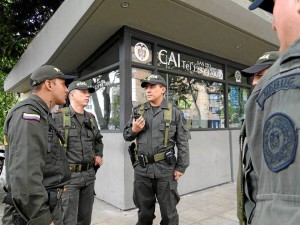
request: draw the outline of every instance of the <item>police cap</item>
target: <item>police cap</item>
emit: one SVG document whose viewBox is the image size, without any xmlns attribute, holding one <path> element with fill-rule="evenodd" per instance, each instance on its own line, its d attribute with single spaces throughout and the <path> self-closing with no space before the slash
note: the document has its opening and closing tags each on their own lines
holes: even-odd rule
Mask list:
<svg viewBox="0 0 300 225">
<path fill-rule="evenodd" d="M 94 93 L 95 91 L 96 90 L 92 87 L 88 85 L 87 84 L 85 81 L 75 81 L 71 83 L 68 88 L 69 92 L 71 92 L 71 91 L 76 89 L 79 90 L 88 90 L 90 94 L 91 93 Z"/>
<path fill-rule="evenodd" d="M 63 79 L 66 80 L 66 85 L 72 82 L 75 78 L 75 76 L 67 75 L 63 74 L 59 69 L 51 65 L 43 65 L 41 66 L 33 72 L 32 73 L 30 77 L 30 87 L 35 86 L 41 83 L 46 80 L 51 80 L 57 78 Z"/>
<path fill-rule="evenodd" d="M 274 1 L 272 0 L 254 0 L 251 4 L 250 3 L 249 10 L 253 10 L 257 8 L 258 7 L 272 14 L 273 13 Z"/>
<path fill-rule="evenodd" d="M 147 79 L 142 80 L 141 86 L 142 88 L 146 87 L 147 84 L 161 84 L 165 86 L 166 88 L 166 81 L 159 75 L 151 74 L 151 75 L 146 78 Z"/>
<path fill-rule="evenodd" d="M 254 75 L 254 74 L 264 70 L 272 66 L 277 59 L 278 59 L 280 55 L 278 51 L 270 51 L 272 52 L 267 52 L 262 55 L 256 62 L 254 65 L 242 70 L 242 75 L 246 77 L 250 77 Z"/>
</svg>

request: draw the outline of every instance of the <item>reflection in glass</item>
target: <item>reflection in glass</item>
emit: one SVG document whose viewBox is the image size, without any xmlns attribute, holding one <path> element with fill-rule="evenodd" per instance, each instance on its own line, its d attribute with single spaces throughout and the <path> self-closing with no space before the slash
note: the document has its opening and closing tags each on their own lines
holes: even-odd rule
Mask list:
<svg viewBox="0 0 300 225">
<path fill-rule="evenodd" d="M 161 73 L 160 75 L 164 77 L 167 83 L 167 91 L 165 94 L 165 99 L 171 102 L 182 110 L 187 121 L 188 128 L 224 128 L 224 88 L 222 83 L 204 81 L 200 79 L 190 78 Z M 147 101 L 145 94 L 145 90 L 140 86 L 142 80 L 151 74 L 151 71 L 134 68 L 132 70 L 132 100 L 134 107 Z"/>
<path fill-rule="evenodd" d="M 97 122 L 101 129 L 116 130 L 120 129 L 120 77 L 119 70 L 115 70 L 104 74 L 99 75 L 87 81 L 96 89 L 96 92 L 91 94 L 91 98 L 89 104 L 86 108 L 87 110 L 95 115 Z"/>
<path fill-rule="evenodd" d="M 204 81 L 200 79 L 193 78 L 189 78 L 167 74 L 162 74 L 168 81 L 168 87 L 166 97 L 169 101 L 171 101 L 180 108 L 183 112 L 187 121 L 187 125 L 191 128 L 224 128 L 224 88 L 222 83 L 214 82 Z"/>
<path fill-rule="evenodd" d="M 145 91 L 141 86 L 141 80 L 145 79 L 147 77 L 151 74 L 151 71 L 142 69 L 134 68 L 132 68 L 132 103 L 134 107 L 135 107 L 147 101 L 145 93 Z"/>
<path fill-rule="evenodd" d="M 245 114 L 244 110 L 244 106 L 250 94 L 250 90 L 245 88 L 241 88 L 237 86 L 229 86 L 228 97 L 228 105 L 229 127 L 232 128 L 236 128 L 241 127 L 242 121 L 244 120 Z"/>
</svg>

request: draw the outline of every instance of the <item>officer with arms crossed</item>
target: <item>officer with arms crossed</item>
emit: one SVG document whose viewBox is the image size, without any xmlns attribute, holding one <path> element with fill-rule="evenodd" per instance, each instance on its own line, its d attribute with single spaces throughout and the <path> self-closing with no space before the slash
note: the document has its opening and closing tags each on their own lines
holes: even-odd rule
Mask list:
<svg viewBox="0 0 300 225">
<path fill-rule="evenodd" d="M 4 129 L 5 159 L 6 170 L 7 194 L 4 200 L 5 205 L 4 214 L 2 221 L 4 225 L 19 224 L 45 225 L 49 224 L 62 225 L 61 195 L 64 190 L 64 185 L 70 180 L 71 174 L 66 156 L 61 145 L 64 141 L 55 125 L 50 111 L 56 104 L 61 105 L 65 104 L 68 91 L 65 83 L 72 80 L 76 77 L 65 75 L 56 67 L 49 65 L 43 65 L 32 73 L 30 79 L 32 94 L 26 99 L 18 103 L 11 109 L 6 118 Z"/>
<path fill-rule="evenodd" d="M 132 141 L 136 139 L 137 150 L 135 155 L 136 163 L 133 159 L 134 173 L 134 190 L 133 199 L 135 204 L 138 209 L 138 220 L 137 225 L 152 225 L 154 217 L 156 197 L 159 202 L 162 219 L 161 224 L 166 225 L 175 225 L 179 224 L 179 219 L 176 207 L 180 199 L 177 189 L 177 182 L 184 173 L 189 164 L 189 152 L 188 139 L 190 139 L 190 134 L 185 124 L 185 120 L 182 111 L 171 104 L 166 102 L 163 95 L 166 91 L 166 82 L 160 75 L 150 75 L 147 79 L 142 81 L 141 86 L 146 89 L 147 102 L 134 109 L 134 114 L 124 129 L 123 136 L 126 141 Z M 178 150 L 176 159 L 174 148 L 176 144 Z"/>
<path fill-rule="evenodd" d="M 253 218 L 250 224 L 259 225 L 295 225 L 299 224 L 300 218 L 300 178 L 299 174 L 300 168 L 300 152 L 299 137 L 300 119 L 299 115 L 300 107 L 299 101 L 300 91 L 300 73 L 299 69 L 300 63 L 300 0 L 256 0 L 248 7 L 252 10 L 258 7 L 268 12 L 273 13 L 273 28 L 277 33 L 280 43 L 280 48 L 281 56 L 261 79 L 254 89 L 246 105 L 246 130 L 248 141 L 249 153 L 253 164 L 253 168 L 257 176 L 257 185 L 256 206 Z"/>
<path fill-rule="evenodd" d="M 64 147 L 66 152 L 72 174 L 71 182 L 66 186 L 68 191 L 63 193 L 64 225 L 89 225 L 91 221 L 92 210 L 94 201 L 94 188 L 96 169 L 103 164 L 103 149 L 102 136 L 96 122 L 94 115 L 84 110 L 84 108 L 88 105 L 91 93 L 95 92 L 94 88 L 90 87 L 83 81 L 73 81 L 69 87 L 69 94 L 70 106 L 57 111 L 54 116 L 57 126 L 65 138 L 65 143 Z"/>
<path fill-rule="evenodd" d="M 237 214 L 240 221 L 240 225 L 246 224 L 246 220 L 250 221 L 255 208 L 256 200 L 256 194 L 257 189 L 255 185 L 256 185 L 257 176 L 253 170 L 252 162 L 249 154 L 247 141 L 246 136 L 246 123 L 244 122 L 242 126 L 240 135 L 239 139 L 240 143 L 240 156 L 238 177 L 237 186 L 237 201 L 238 205 L 237 210 Z M 279 52 L 277 51 L 265 52 L 259 59 L 258 59 L 254 65 L 242 70 L 242 76 L 247 77 L 252 77 L 252 86 L 255 87 L 263 76 L 279 57 Z M 247 180 L 252 180 L 251 185 L 247 186 Z"/>
</svg>

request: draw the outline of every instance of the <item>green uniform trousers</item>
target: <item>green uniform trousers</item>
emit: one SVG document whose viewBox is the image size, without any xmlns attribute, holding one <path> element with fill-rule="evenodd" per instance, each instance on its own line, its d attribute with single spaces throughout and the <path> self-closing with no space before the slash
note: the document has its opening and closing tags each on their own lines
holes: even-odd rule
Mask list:
<svg viewBox="0 0 300 225">
<path fill-rule="evenodd" d="M 91 218 L 94 200 L 94 193 L 95 173 L 91 171 L 86 172 L 73 172 L 72 177 L 70 183 L 66 185 L 67 191 L 63 193 L 62 198 L 64 214 L 64 225 L 91 225 Z M 94 170 L 93 168 L 89 170 Z"/>
<path fill-rule="evenodd" d="M 135 173 L 134 189 L 133 198 L 135 204 L 138 209 L 138 220 L 137 225 L 152 225 L 155 217 L 155 204 L 157 198 L 160 208 L 162 221 L 161 219 L 160 225 L 179 225 L 179 218 L 176 207 L 180 199 L 180 197 L 177 191 L 177 182 L 174 178 L 172 173 L 169 177 L 157 178 L 151 178 L 139 175 L 140 174 Z"/>
</svg>

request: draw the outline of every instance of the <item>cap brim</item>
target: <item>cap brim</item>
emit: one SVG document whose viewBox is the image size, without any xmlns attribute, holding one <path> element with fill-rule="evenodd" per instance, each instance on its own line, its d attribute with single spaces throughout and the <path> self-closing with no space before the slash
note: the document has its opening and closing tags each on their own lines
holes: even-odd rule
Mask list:
<svg viewBox="0 0 300 225">
<path fill-rule="evenodd" d="M 243 70 L 242 71 L 242 75 L 246 77 L 250 77 L 254 75 L 254 74 L 264 70 L 270 67 L 272 65 L 266 64 L 264 65 L 254 65 L 250 67 Z"/>
<path fill-rule="evenodd" d="M 259 7 L 259 8 L 268 12 L 272 14 L 273 12 L 274 2 L 270 0 L 255 0 L 253 3 L 252 2 L 248 8 L 249 10 L 253 10 Z"/>
<path fill-rule="evenodd" d="M 263 2 L 265 0 L 254 0 L 256 1 L 252 2 L 248 8 L 249 10 L 253 10 L 260 6 Z"/>
<path fill-rule="evenodd" d="M 154 81 L 144 81 L 141 83 L 141 87 L 144 88 L 145 88 L 147 84 L 162 84 L 160 82 Z"/>
<path fill-rule="evenodd" d="M 64 79 L 65 81 L 65 85 L 67 85 L 68 86 L 71 82 L 72 84 L 72 82 L 76 77 L 77 76 L 69 75 L 61 74 L 63 75 L 60 75 L 56 78 Z"/>
<path fill-rule="evenodd" d="M 77 87 L 71 90 L 73 90 L 77 89 L 78 90 L 88 90 L 90 94 L 91 93 L 94 93 L 95 92 L 95 88 L 91 87 L 88 88 L 84 87 Z"/>
</svg>

